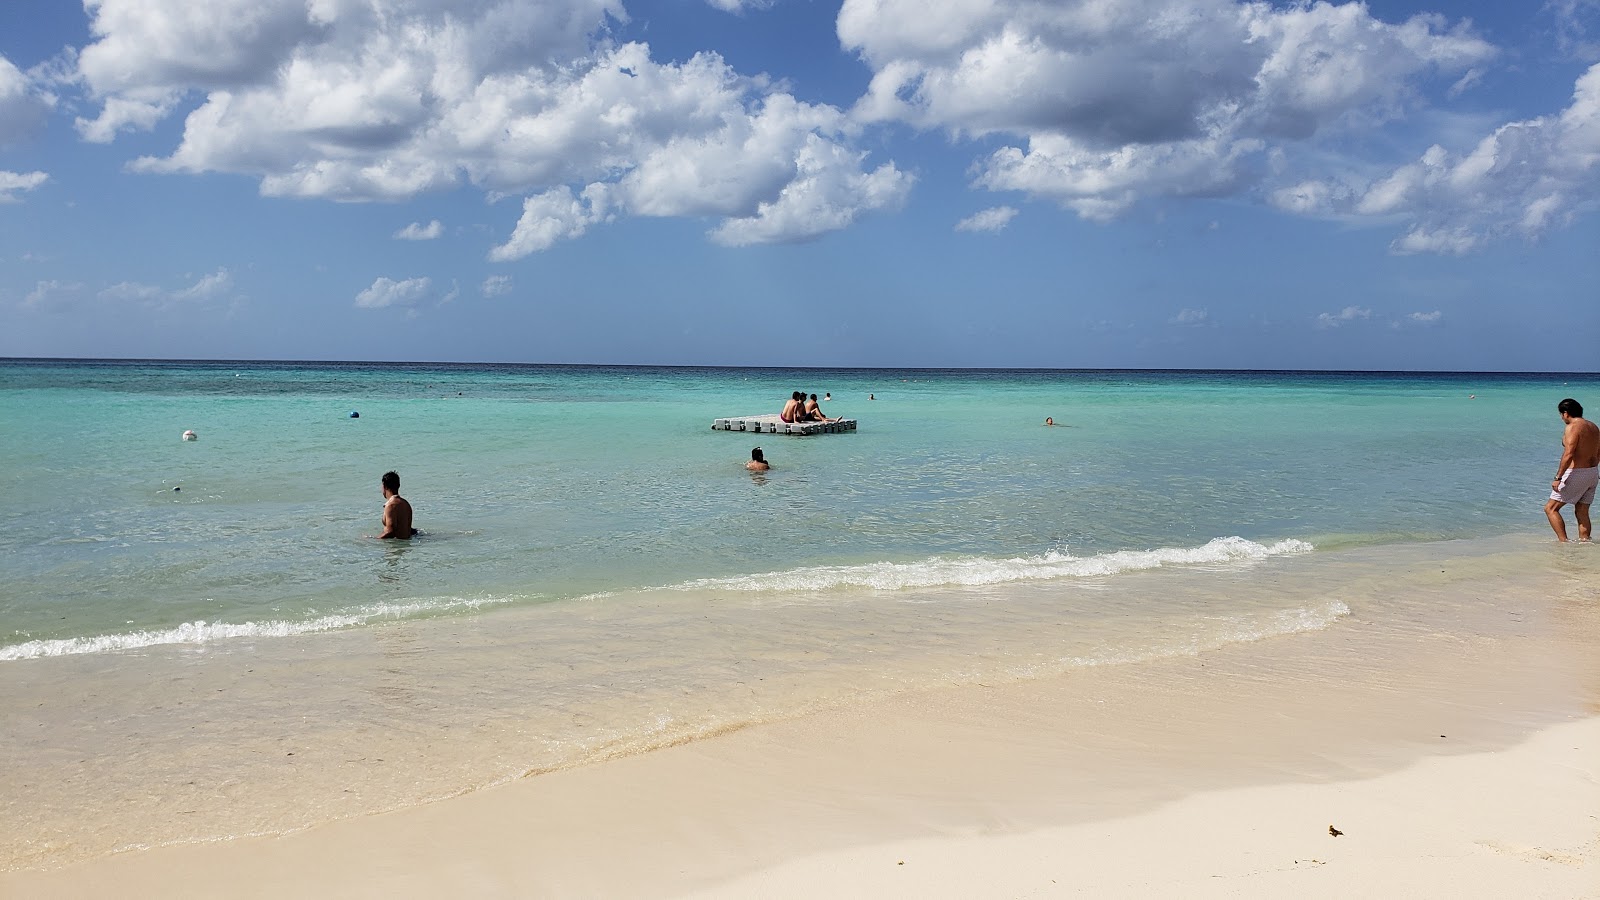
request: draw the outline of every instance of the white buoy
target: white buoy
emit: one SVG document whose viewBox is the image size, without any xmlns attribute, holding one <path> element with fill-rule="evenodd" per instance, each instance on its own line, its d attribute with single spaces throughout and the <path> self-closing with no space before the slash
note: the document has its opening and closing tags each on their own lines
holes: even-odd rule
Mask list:
<svg viewBox="0 0 1600 900">
<path fill-rule="evenodd" d="M 197 433 L 192 430 L 185 430 L 182 435 L 182 441 L 196 441 L 198 437 Z"/>
</svg>

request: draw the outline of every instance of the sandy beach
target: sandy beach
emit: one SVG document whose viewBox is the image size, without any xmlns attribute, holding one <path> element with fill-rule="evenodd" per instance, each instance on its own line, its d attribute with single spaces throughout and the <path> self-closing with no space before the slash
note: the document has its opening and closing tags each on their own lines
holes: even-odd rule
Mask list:
<svg viewBox="0 0 1600 900">
<path fill-rule="evenodd" d="M 635 755 L 550 773 L 391 813 L 345 819 L 282 835 L 131 850 L 58 868 L 0 874 L 0 894 L 21 897 L 434 897 L 749 897 L 1314 896 L 1589 897 L 1600 894 L 1600 615 L 1590 580 L 1530 581 L 1543 597 L 1454 578 L 1389 610 L 1363 609 L 1325 629 L 1144 662 L 1089 667 L 1063 676 L 895 694 Z"/>
</svg>

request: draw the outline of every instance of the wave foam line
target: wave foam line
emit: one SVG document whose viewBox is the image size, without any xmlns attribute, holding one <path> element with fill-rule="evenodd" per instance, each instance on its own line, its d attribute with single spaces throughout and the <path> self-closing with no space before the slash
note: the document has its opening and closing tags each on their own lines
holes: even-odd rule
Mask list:
<svg viewBox="0 0 1600 900">
<path fill-rule="evenodd" d="M 148 630 L 83 637 L 29 641 L 0 648 L 0 661 L 9 661 L 128 650 L 160 645 L 201 645 L 228 639 L 290 636 L 334 631 L 384 619 L 403 619 L 417 615 L 512 602 L 502 598 L 454 598 L 447 600 L 422 600 L 406 603 L 378 603 L 363 606 L 351 611 L 297 621 L 271 621 L 235 623 L 196 621 L 161 630 Z"/>
<path fill-rule="evenodd" d="M 1163 548 L 1141 551 L 1117 551 L 1084 558 L 1054 551 L 1037 556 L 996 559 L 977 557 L 955 558 L 935 557 L 912 563 L 879 562 L 853 566 L 817 566 L 756 575 L 696 580 L 672 586 L 669 590 L 784 591 L 822 591 L 843 588 L 865 588 L 888 591 L 920 588 L 980 586 L 1064 578 L 1100 577 L 1163 567 L 1241 562 L 1309 552 L 1314 547 L 1306 541 L 1288 539 L 1267 545 L 1232 536 L 1214 539 L 1198 548 Z"/>
</svg>

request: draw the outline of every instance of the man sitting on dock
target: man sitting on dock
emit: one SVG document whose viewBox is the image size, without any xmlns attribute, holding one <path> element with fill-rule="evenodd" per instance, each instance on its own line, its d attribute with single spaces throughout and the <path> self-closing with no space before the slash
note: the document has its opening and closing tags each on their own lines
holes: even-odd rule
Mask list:
<svg viewBox="0 0 1600 900">
<path fill-rule="evenodd" d="M 794 423 L 806 420 L 802 404 L 805 396 L 802 392 L 796 391 L 791 394 L 791 399 L 785 404 L 780 415 L 780 420 L 785 423 Z"/>
<path fill-rule="evenodd" d="M 803 414 L 803 421 L 813 421 L 824 422 L 835 421 L 826 417 L 821 411 L 817 401 L 817 397 L 814 393 L 809 395 L 809 399 L 805 400 Z"/>
</svg>

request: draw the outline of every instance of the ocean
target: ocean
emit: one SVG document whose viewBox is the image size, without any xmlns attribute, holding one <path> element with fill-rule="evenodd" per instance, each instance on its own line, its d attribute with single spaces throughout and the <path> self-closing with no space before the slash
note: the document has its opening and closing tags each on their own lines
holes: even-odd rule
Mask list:
<svg viewBox="0 0 1600 900">
<path fill-rule="evenodd" d="M 396 808 L 515 778 L 704 736 L 878 693 L 1051 675 L 1314 631 L 1406 594 L 1406 581 L 1444 557 L 1473 579 L 1505 579 L 1549 561 L 1542 507 L 1559 451 L 1562 397 L 1600 404 L 1600 375 L 1253 372 L 735 369 L 442 364 L 1 360 L 0 686 L 6 693 L 0 753 L 18 762 L 0 780 L 1 866 L 43 865 L 139 845 L 291 830 L 331 818 Z M 711 431 L 714 417 L 776 412 L 794 389 L 822 396 L 825 413 L 859 420 L 855 433 L 798 437 Z M 378 542 L 381 473 L 396 469 L 423 535 L 410 542 Z M 745 470 L 752 446 L 764 448 L 771 472 Z"/>
</svg>

